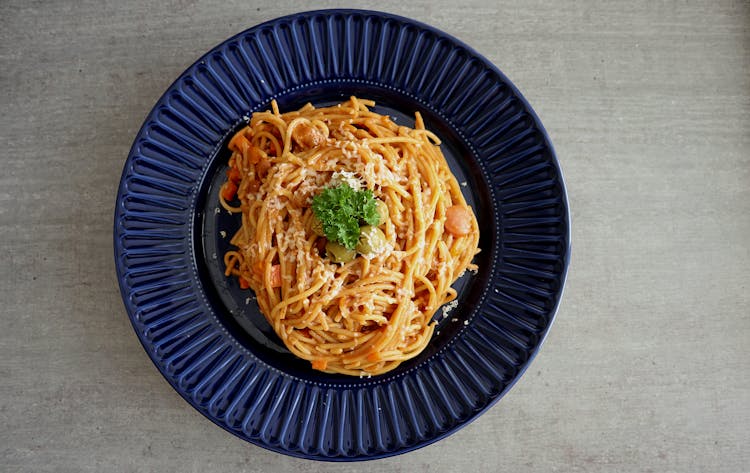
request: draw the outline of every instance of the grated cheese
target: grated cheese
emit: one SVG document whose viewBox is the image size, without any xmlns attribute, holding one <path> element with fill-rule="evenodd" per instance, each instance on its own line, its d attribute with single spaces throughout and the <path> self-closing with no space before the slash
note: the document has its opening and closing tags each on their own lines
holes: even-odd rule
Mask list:
<svg viewBox="0 0 750 473">
<path fill-rule="evenodd" d="M 456 299 L 445 305 L 442 310 L 443 312 L 443 318 L 445 318 L 452 310 L 456 308 L 458 304 L 458 300 Z M 458 321 L 454 317 L 453 322 Z"/>
<path fill-rule="evenodd" d="M 284 204 L 279 197 L 273 197 L 268 199 L 267 199 L 265 203 L 268 208 L 272 210 L 279 210 L 283 208 Z"/>
<path fill-rule="evenodd" d="M 357 191 L 362 189 L 362 181 L 358 178 L 354 172 L 346 171 L 337 171 L 332 174 L 331 180 L 331 186 L 336 186 L 340 185 L 345 184 Z"/>
<path fill-rule="evenodd" d="M 410 292 L 412 291 L 407 291 L 409 290 L 402 288 L 400 288 L 396 290 L 396 295 L 399 297 L 409 297 L 411 296 Z"/>
</svg>

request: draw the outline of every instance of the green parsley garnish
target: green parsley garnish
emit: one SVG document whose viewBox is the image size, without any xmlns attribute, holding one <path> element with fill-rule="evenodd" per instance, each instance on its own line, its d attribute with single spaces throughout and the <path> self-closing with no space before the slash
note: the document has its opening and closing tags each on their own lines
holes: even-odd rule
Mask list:
<svg viewBox="0 0 750 473">
<path fill-rule="evenodd" d="M 315 215 L 322 224 L 325 235 L 329 240 L 337 242 L 349 249 L 355 249 L 359 238 L 361 221 L 371 225 L 376 225 L 380 218 L 377 208 L 377 202 L 371 190 L 356 191 L 346 184 L 342 184 L 335 187 L 326 188 L 319 194 L 313 198 L 312 207 Z"/>
</svg>

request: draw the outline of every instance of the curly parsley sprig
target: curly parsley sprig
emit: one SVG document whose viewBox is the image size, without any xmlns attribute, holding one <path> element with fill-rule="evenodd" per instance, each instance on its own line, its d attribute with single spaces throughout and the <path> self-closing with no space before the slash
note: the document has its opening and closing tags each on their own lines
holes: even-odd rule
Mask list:
<svg viewBox="0 0 750 473">
<path fill-rule="evenodd" d="M 324 233 L 329 240 L 337 242 L 349 249 L 355 249 L 360 235 L 360 223 L 364 222 L 369 225 L 376 225 L 380 218 L 377 207 L 377 202 L 371 190 L 355 190 L 347 184 L 341 184 L 335 187 L 329 187 L 313 198 L 312 207 L 315 215 L 322 224 Z"/>
</svg>

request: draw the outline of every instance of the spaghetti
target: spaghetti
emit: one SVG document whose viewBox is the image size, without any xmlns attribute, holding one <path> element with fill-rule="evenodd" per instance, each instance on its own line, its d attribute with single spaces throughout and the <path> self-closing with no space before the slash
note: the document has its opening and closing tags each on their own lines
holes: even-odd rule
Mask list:
<svg viewBox="0 0 750 473">
<path fill-rule="evenodd" d="M 478 251 L 478 224 L 439 148 L 440 140 L 426 128 L 418 112 L 414 129 L 397 125 L 388 117 L 369 111 L 375 102 L 352 97 L 348 102 L 319 109 L 309 104 L 296 111 L 281 114 L 274 100 L 271 111 L 254 113 L 248 125 L 233 136 L 228 147 L 232 151 L 227 178 L 220 192 L 221 205 L 230 212 L 242 214 L 242 226 L 230 241 L 234 248 L 224 254 L 225 275 L 238 277 L 240 287 L 254 290 L 261 311 L 291 353 L 311 362 L 313 369 L 340 374 L 366 376 L 384 373 L 422 352 L 434 332 L 433 316 L 442 305 L 455 299 L 458 293 L 450 286 L 466 269 L 476 269 L 471 260 Z M 337 185 L 367 189 L 378 199 L 383 217 L 376 228 L 385 237 L 380 248 L 339 263 L 330 252 L 330 243 L 318 228 L 312 202 L 315 197 Z"/>
</svg>

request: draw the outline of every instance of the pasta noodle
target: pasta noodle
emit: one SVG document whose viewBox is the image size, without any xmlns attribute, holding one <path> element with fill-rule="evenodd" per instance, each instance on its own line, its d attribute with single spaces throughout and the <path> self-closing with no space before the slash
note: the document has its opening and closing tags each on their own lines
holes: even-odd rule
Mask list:
<svg viewBox="0 0 750 473">
<path fill-rule="evenodd" d="M 434 332 L 433 316 L 442 305 L 458 296 L 451 285 L 466 269 L 477 269 L 470 261 L 478 251 L 478 224 L 439 148 L 440 140 L 426 128 L 418 112 L 414 129 L 397 125 L 390 118 L 368 110 L 375 102 L 352 97 L 347 102 L 320 109 L 308 104 L 297 111 L 280 113 L 275 100 L 270 111 L 254 113 L 247 126 L 235 134 L 228 145 L 232 152 L 227 179 L 220 192 L 221 205 L 230 212 L 241 214 L 242 226 L 230 241 L 234 248 L 224 254 L 225 274 L 239 278 L 240 287 L 253 289 L 262 313 L 289 350 L 297 356 L 311 362 L 313 369 L 334 373 L 363 376 L 382 374 L 422 352 Z M 353 188 L 368 189 L 387 209 L 387 217 L 378 227 L 385 238 L 383 247 L 343 263 L 335 262 L 325 251 L 328 240 L 315 229 L 316 217 L 312 207 L 313 198 L 324 190 L 343 183 Z"/>
</svg>

